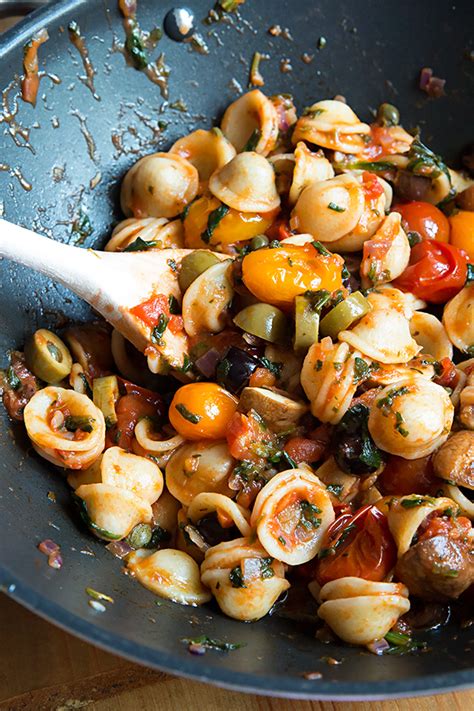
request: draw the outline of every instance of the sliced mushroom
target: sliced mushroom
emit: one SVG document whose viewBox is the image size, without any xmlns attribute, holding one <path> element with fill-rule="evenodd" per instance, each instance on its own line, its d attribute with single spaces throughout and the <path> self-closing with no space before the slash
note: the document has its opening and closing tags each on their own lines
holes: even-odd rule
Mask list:
<svg viewBox="0 0 474 711">
<path fill-rule="evenodd" d="M 463 430 L 453 434 L 439 449 L 435 454 L 433 458 L 433 464 L 436 475 L 442 479 L 449 481 L 465 488 L 474 489 L 474 432 Z"/>
<path fill-rule="evenodd" d="M 276 391 L 258 387 L 246 387 L 242 392 L 239 402 L 238 410 L 245 413 L 252 409 L 256 411 L 263 419 L 268 426 L 276 433 L 290 430 L 296 426 L 303 415 L 307 412 L 308 408 L 306 404 L 300 401 L 294 400 Z"/>
<path fill-rule="evenodd" d="M 189 336 L 195 336 L 203 332 L 217 333 L 223 330 L 226 324 L 227 310 L 232 300 L 234 292 L 230 279 L 230 259 L 211 266 L 194 280 L 184 294 L 182 305 L 182 312 L 185 330 Z"/>
</svg>

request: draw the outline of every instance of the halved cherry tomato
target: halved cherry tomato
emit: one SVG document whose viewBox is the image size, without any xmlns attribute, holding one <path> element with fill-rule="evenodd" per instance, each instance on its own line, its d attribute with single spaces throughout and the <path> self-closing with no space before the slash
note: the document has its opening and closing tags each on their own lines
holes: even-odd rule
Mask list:
<svg viewBox="0 0 474 711">
<path fill-rule="evenodd" d="M 465 250 L 471 260 L 474 260 L 474 212 L 465 210 L 460 210 L 449 217 L 449 222 L 451 229 L 451 243 L 456 247 Z"/>
<path fill-rule="evenodd" d="M 400 213 L 402 217 L 402 225 L 406 232 L 415 232 L 419 234 L 422 239 L 432 239 L 441 242 L 450 242 L 450 224 L 447 217 L 436 206 L 426 202 L 418 201 L 413 201 L 395 206 L 393 210 Z"/>
<path fill-rule="evenodd" d="M 205 382 L 198 382 L 185 385 L 178 389 L 174 396 L 169 409 L 169 421 L 179 434 L 189 440 L 210 439 L 220 439 L 225 438 L 228 425 L 236 410 L 238 402 L 233 395 L 215 383 Z"/>
<path fill-rule="evenodd" d="M 410 263 L 401 276 L 394 280 L 393 285 L 405 291 L 411 292 L 421 299 L 434 303 L 442 303 L 447 301 L 457 294 L 466 283 L 468 257 L 464 252 L 451 245 L 433 240 L 424 240 L 413 247 L 411 251 Z"/>
<path fill-rule="evenodd" d="M 321 253 L 313 244 L 309 243 L 303 246 L 285 245 L 279 247 L 254 251 L 245 256 L 242 263 L 242 276 L 245 286 L 261 301 L 287 309 L 292 307 L 295 296 L 303 293 L 308 290 L 326 289 L 332 292 L 342 287 L 342 268 L 345 262 L 340 255 L 331 253 L 323 248 Z"/>
<path fill-rule="evenodd" d="M 377 480 L 377 484 L 383 494 L 389 496 L 393 495 L 400 496 L 408 495 L 413 493 L 423 495 L 431 493 L 436 480 L 433 471 L 431 460 L 431 456 L 410 460 L 394 455 L 388 455 L 385 467 Z"/>
<path fill-rule="evenodd" d="M 120 391 L 124 393 L 118 400 L 115 407 L 117 418 L 117 423 L 107 431 L 107 437 L 106 446 L 118 446 L 127 450 L 131 449 L 135 427 L 139 420 L 145 417 L 162 418 L 164 413 L 164 405 L 161 395 L 119 378 Z"/>
<path fill-rule="evenodd" d="M 353 576 L 375 581 L 381 581 L 385 579 L 390 571 L 396 563 L 397 555 L 396 545 L 388 527 L 387 517 L 374 506 L 370 505 L 363 507 L 352 516 L 348 514 L 340 516 L 327 531 L 319 555 L 319 559 L 316 571 L 316 579 L 320 585 L 342 577 Z"/>
<path fill-rule="evenodd" d="M 424 521 L 418 530 L 418 542 L 432 538 L 441 535 L 446 536 L 453 540 L 465 539 L 470 532 L 472 527 L 471 521 L 466 517 L 441 516 L 436 514 Z"/>
<path fill-rule="evenodd" d="M 168 320 L 166 326 L 173 334 L 183 329 L 183 321 L 181 316 L 170 314 L 169 298 L 163 294 L 156 294 L 146 301 L 130 309 L 130 313 L 137 317 L 152 329 L 157 325 L 161 315 L 165 316 Z"/>
<path fill-rule="evenodd" d="M 220 244 L 226 245 L 248 240 L 255 236 L 262 234 L 270 227 L 279 211 L 279 209 L 266 213 L 244 213 L 225 206 L 215 197 L 203 196 L 190 205 L 184 220 L 185 246 L 189 248 L 206 248 Z M 202 236 L 208 227 L 210 222 L 215 225 L 211 230 L 205 241 Z"/>
<path fill-rule="evenodd" d="M 233 416 L 228 425 L 226 435 L 230 453 L 235 459 L 256 462 L 261 462 L 266 452 L 276 440 L 275 435 L 266 429 L 260 418 L 251 410 L 247 415 L 237 412 Z"/>
</svg>

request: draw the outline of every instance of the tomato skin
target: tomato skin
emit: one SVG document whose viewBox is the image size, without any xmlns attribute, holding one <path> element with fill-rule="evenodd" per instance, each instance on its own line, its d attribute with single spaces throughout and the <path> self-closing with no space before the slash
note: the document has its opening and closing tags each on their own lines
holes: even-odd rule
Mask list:
<svg viewBox="0 0 474 711">
<path fill-rule="evenodd" d="M 225 438 L 228 425 L 234 414 L 238 403 L 237 399 L 227 391 L 215 383 L 205 382 L 198 382 L 185 385 L 177 390 L 170 406 L 168 415 L 171 424 L 177 432 L 185 438 L 190 440 L 211 439 L 221 439 Z"/>
<path fill-rule="evenodd" d="M 326 445 L 320 441 L 319 442 L 308 438 L 296 436 L 288 440 L 284 446 L 284 449 L 291 458 L 298 464 L 303 462 L 310 463 L 318 461 L 321 457 L 325 449 Z"/>
<path fill-rule="evenodd" d="M 449 217 L 449 222 L 451 229 L 451 243 L 455 246 L 466 251 L 471 261 L 474 260 L 474 212 L 465 210 L 460 210 Z"/>
<path fill-rule="evenodd" d="M 162 418 L 164 413 L 164 406 L 162 398 L 159 394 L 119 378 L 120 391 L 124 393 L 118 400 L 115 407 L 118 422 L 107 432 L 106 447 L 117 446 L 130 451 L 134 435 L 134 429 L 139 420 L 145 417 Z"/>
<path fill-rule="evenodd" d="M 422 524 L 418 532 L 418 542 L 432 538 L 441 535 L 446 536 L 452 540 L 464 539 L 469 533 L 472 527 L 471 521 L 466 517 L 460 516 L 455 518 L 444 516 L 434 515 Z M 420 530 L 425 526 L 424 530 Z"/>
<path fill-rule="evenodd" d="M 276 438 L 269 430 L 265 429 L 259 419 L 250 411 L 248 415 L 236 412 L 231 419 L 228 424 L 226 436 L 230 453 L 235 459 L 251 461 L 257 463 L 263 461 L 262 454 L 267 446 L 272 445 Z"/>
<path fill-rule="evenodd" d="M 393 281 L 393 285 L 404 291 L 409 291 L 424 300 L 433 303 L 443 303 L 449 300 L 459 292 L 466 282 L 468 257 L 464 252 L 451 245 L 433 240 L 424 240 L 412 248 L 409 265 L 401 275 Z"/>
<path fill-rule="evenodd" d="M 287 309 L 292 307 L 295 296 L 303 293 L 308 290 L 326 289 L 332 292 L 342 287 L 342 273 L 343 259 L 339 255 L 331 253 L 321 255 L 311 243 L 301 246 L 287 244 L 277 248 L 261 249 L 250 253 L 244 257 L 242 264 L 242 280 L 251 293 L 263 302 Z"/>
<path fill-rule="evenodd" d="M 376 200 L 384 191 L 382 185 L 375 174 L 371 173 L 365 170 L 362 174 L 362 186 L 365 194 L 368 201 Z"/>
<path fill-rule="evenodd" d="M 294 234 L 290 228 L 288 218 L 277 218 L 273 224 L 267 229 L 265 233 L 267 237 L 271 240 L 276 240 L 280 241 L 287 238 L 292 236 Z"/>
<path fill-rule="evenodd" d="M 439 363 L 440 373 L 432 380 L 437 384 L 454 389 L 457 385 L 459 381 L 460 375 L 454 364 L 449 357 L 444 357 Z"/>
<path fill-rule="evenodd" d="M 400 213 L 402 217 L 402 225 L 406 232 L 417 232 L 423 240 L 428 239 L 433 239 L 440 242 L 449 242 L 450 232 L 450 224 L 447 217 L 436 206 L 426 202 L 418 201 L 413 201 L 395 206 L 393 210 Z"/>
<path fill-rule="evenodd" d="M 167 326 L 171 332 L 176 333 L 183 328 L 183 322 L 182 317 L 170 314 L 169 302 L 167 297 L 163 294 L 156 294 L 146 301 L 130 309 L 130 313 L 138 318 L 152 329 L 158 324 L 159 318 L 163 314 L 168 320 Z"/>
<path fill-rule="evenodd" d="M 322 549 L 332 549 L 333 552 L 319 559 L 316 571 L 316 579 L 320 585 L 342 577 L 353 576 L 378 582 L 383 581 L 394 566 L 397 559 L 397 551 L 395 542 L 389 530 L 386 516 L 378 510 L 375 506 L 369 505 L 363 507 L 353 515 L 345 514 L 335 521 L 326 533 Z"/>
<path fill-rule="evenodd" d="M 407 460 L 395 455 L 389 455 L 384 469 L 377 480 L 381 491 L 384 495 L 391 496 L 402 496 L 412 494 L 426 495 L 432 492 L 433 486 L 436 486 L 436 480 L 431 462 L 431 456 L 411 460 Z"/>
</svg>

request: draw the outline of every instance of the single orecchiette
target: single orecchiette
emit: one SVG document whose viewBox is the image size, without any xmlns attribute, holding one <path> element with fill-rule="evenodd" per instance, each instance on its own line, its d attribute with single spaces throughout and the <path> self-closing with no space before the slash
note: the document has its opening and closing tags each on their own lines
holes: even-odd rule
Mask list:
<svg viewBox="0 0 474 711">
<path fill-rule="evenodd" d="M 311 105 L 298 120 L 292 138 L 293 142 L 306 141 L 328 149 L 340 151 L 344 153 L 355 154 L 359 153 L 365 146 L 364 137 L 370 133 L 370 126 L 361 122 L 351 108 L 345 103 L 335 100 L 324 100 Z"/>
<path fill-rule="evenodd" d="M 182 303 L 182 314 L 186 333 L 190 336 L 195 336 L 203 332 L 212 333 L 217 333 L 223 330 L 227 322 L 227 311 L 234 295 L 234 290 L 230 278 L 232 260 L 219 262 L 208 268 L 194 280 L 185 292 Z"/>
<path fill-rule="evenodd" d="M 453 420 L 454 408 L 445 389 L 423 377 L 419 377 L 401 381 L 383 389 L 371 405 L 368 423 L 370 433 L 378 447 L 387 452 L 409 459 L 416 459 L 426 456 L 434 451 L 447 439 Z"/>
<path fill-rule="evenodd" d="M 436 359 L 425 356 L 419 355 L 404 364 L 388 364 L 372 363 L 369 379 L 371 384 L 385 386 L 394 384 L 401 380 L 405 380 L 421 376 L 431 380 L 435 375 L 435 369 Z"/>
<path fill-rule="evenodd" d="M 24 419 L 27 432 L 37 452 L 49 461 L 60 466 L 72 469 L 86 469 L 100 456 L 105 444 L 105 423 L 103 414 L 94 404 L 90 398 L 73 390 L 69 390 L 54 386 L 50 386 L 36 392 L 26 406 L 24 412 Z"/>
<path fill-rule="evenodd" d="M 251 528 L 249 523 L 250 517 L 249 511 L 240 506 L 227 496 L 213 492 L 203 492 L 194 497 L 187 511 L 187 516 L 194 524 L 209 514 L 215 512 L 226 520 L 226 523 L 233 523 L 239 530 L 243 537 L 247 537 L 251 535 Z"/>
<path fill-rule="evenodd" d="M 451 343 L 462 351 L 467 352 L 474 344 L 474 283 L 465 287 L 454 297 L 448 302 L 444 308 L 443 317 L 443 324 Z"/>
<path fill-rule="evenodd" d="M 150 217 L 141 219 L 133 218 L 129 218 L 120 222 L 113 230 L 111 238 L 104 249 L 111 252 L 119 251 L 123 251 L 137 240 L 139 239 L 147 243 L 152 243 L 147 249 L 147 251 L 155 251 L 163 249 L 176 248 L 184 248 L 184 233 L 182 221 L 179 219 L 170 221 L 163 217 Z"/>
<path fill-rule="evenodd" d="M 349 407 L 353 396 L 360 383 L 355 371 L 356 358 L 360 358 L 361 354 L 357 351 L 352 352 L 347 343 L 334 343 L 327 337 L 311 346 L 304 360 L 301 375 L 301 384 L 306 395 L 310 401 L 312 414 L 323 422 L 335 424 L 341 419 Z"/>
<path fill-rule="evenodd" d="M 255 89 L 245 94 L 228 106 L 222 119 L 221 126 L 222 132 L 233 145 L 238 152 L 243 151 L 248 144 L 253 144 L 251 149 L 262 155 L 266 156 L 276 147 L 279 131 L 279 120 L 277 111 L 272 101 L 259 90 Z"/>
<path fill-rule="evenodd" d="M 90 529 L 97 537 L 107 540 L 115 540 L 125 538 L 138 523 L 150 523 L 152 518 L 152 509 L 148 502 L 131 491 L 108 484 L 102 483 L 81 484 L 75 491 L 75 495 L 83 501 L 82 515 Z"/>
<path fill-rule="evenodd" d="M 236 151 L 233 145 L 223 134 L 219 129 L 214 128 L 210 130 L 199 129 L 183 137 L 174 143 L 169 152 L 172 154 L 177 154 L 186 159 L 195 166 L 198 172 L 201 185 L 201 189 L 206 186 L 207 182 L 214 171 L 220 168 L 228 162 L 236 155 Z"/>
<path fill-rule="evenodd" d="M 263 547 L 276 559 L 292 565 L 299 565 L 312 559 L 319 551 L 324 533 L 335 518 L 334 510 L 325 486 L 316 476 L 304 469 L 291 469 L 275 475 L 257 495 L 251 517 L 251 525 L 256 528 L 258 537 Z"/>
<path fill-rule="evenodd" d="M 422 353 L 428 354 L 437 360 L 453 357 L 453 348 L 442 323 L 432 314 L 416 311 L 410 320 L 410 333 L 415 340 L 422 348 Z"/>
<path fill-rule="evenodd" d="M 274 172 L 269 162 L 261 155 L 255 152 L 245 152 L 239 154 L 223 167 L 212 174 L 209 183 L 210 192 L 225 204 L 234 209 L 243 212 L 258 212 L 263 213 L 272 211 L 280 206 L 280 198 L 276 189 Z"/>
<path fill-rule="evenodd" d="M 184 438 L 180 435 L 176 434 L 167 439 L 157 439 L 153 436 L 154 432 L 154 428 L 152 420 L 148 418 L 142 418 L 135 427 L 134 433 L 138 443 L 146 452 L 152 455 L 159 455 L 167 454 L 175 450 L 185 442 Z"/>
<path fill-rule="evenodd" d="M 350 344 L 355 349 L 375 360 L 386 364 L 405 363 L 415 357 L 421 348 L 412 337 L 410 333 L 409 321 L 405 314 L 398 309 L 390 306 L 385 299 L 381 300 L 377 292 L 372 292 L 367 297 L 373 308 L 349 330 L 339 332 L 339 339 Z"/>
<path fill-rule="evenodd" d="M 358 223 L 362 215 L 364 207 L 364 193 L 360 184 L 354 176 L 347 174 L 342 174 L 330 179 L 312 183 L 302 191 L 293 210 L 290 223 L 292 228 L 298 232 L 311 234 L 313 238 L 325 243 L 331 243 L 352 232 Z"/>
<path fill-rule="evenodd" d="M 226 442 L 209 442 L 190 442 L 181 447 L 173 454 L 166 467 L 165 477 L 167 487 L 172 495 L 185 506 L 189 506 L 196 495 L 203 492 L 216 492 L 231 496 L 233 492 L 228 488 L 227 481 L 235 463 L 229 452 Z"/>
<path fill-rule="evenodd" d="M 211 547 L 206 553 L 201 568 L 201 579 L 204 585 L 210 588 L 219 606 L 223 612 L 234 619 L 246 621 L 258 620 L 268 613 L 280 595 L 291 586 L 284 576 L 284 567 L 280 562 L 271 557 L 258 541 L 252 541 L 247 538 L 240 538 Z"/>
<path fill-rule="evenodd" d="M 452 499 L 445 497 L 435 498 L 413 494 L 397 498 L 392 498 L 383 504 L 382 509 L 386 514 L 390 530 L 397 546 L 398 557 L 402 556 L 410 547 L 414 537 L 423 521 L 435 513 L 441 513 L 447 510 L 458 511 Z"/>
<path fill-rule="evenodd" d="M 305 188 L 312 183 L 327 180 L 334 177 L 334 170 L 331 164 L 321 151 L 314 153 L 309 150 L 304 142 L 300 141 L 297 145 L 294 152 L 294 166 L 288 201 L 290 205 L 294 205 Z"/>
<path fill-rule="evenodd" d="M 410 256 L 410 245 L 406 234 L 401 225 L 401 214 L 394 212 L 386 217 L 372 238 L 364 242 L 363 249 L 363 256 L 360 271 L 363 287 L 368 288 L 373 285 L 391 281 L 400 275 L 408 265 Z"/>
<path fill-rule="evenodd" d="M 189 555 L 181 551 L 173 549 L 163 549 L 151 554 L 144 551 L 140 551 L 130 554 L 127 561 L 127 567 L 142 585 L 158 596 L 169 599 L 180 604 L 196 606 L 209 602 L 212 596 L 201 583 L 199 566 Z"/>
<path fill-rule="evenodd" d="M 125 215 L 138 218 L 147 217 L 158 217 L 173 218 L 178 216 L 183 210 L 197 195 L 199 182 L 198 171 L 191 163 L 177 154 L 161 153 L 155 153 L 140 159 L 127 173 L 122 183 L 121 194 L 121 206 Z"/>
<path fill-rule="evenodd" d="M 277 192 L 281 195 L 288 195 L 292 182 L 295 165 L 295 157 L 294 153 L 277 153 L 267 157 L 275 172 L 275 181 Z"/>
<path fill-rule="evenodd" d="M 354 644 L 364 645 L 383 638 L 396 622 L 400 616 L 406 613 L 410 608 L 410 603 L 408 599 L 408 590 L 402 583 L 384 583 L 369 581 L 353 577 L 345 577 L 326 583 L 320 591 L 320 599 L 322 603 L 318 610 L 318 616 L 323 619 L 340 638 L 349 643 Z"/>
</svg>

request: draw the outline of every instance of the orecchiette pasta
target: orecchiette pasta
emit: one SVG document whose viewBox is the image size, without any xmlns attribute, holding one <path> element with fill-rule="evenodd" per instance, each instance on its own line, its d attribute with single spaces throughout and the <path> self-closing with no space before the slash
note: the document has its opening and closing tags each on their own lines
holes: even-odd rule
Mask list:
<svg viewBox="0 0 474 711">
<path fill-rule="evenodd" d="M 225 519 L 227 523 L 232 522 L 239 530 L 242 536 L 247 537 L 251 536 L 251 528 L 249 523 L 250 517 L 249 511 L 240 506 L 227 496 L 213 492 L 203 492 L 194 497 L 188 509 L 187 514 L 188 518 L 195 524 L 202 518 L 213 512 L 217 512 L 219 516 Z"/>
<path fill-rule="evenodd" d="M 452 358 L 453 354 L 453 347 L 441 322 L 432 314 L 416 311 L 410 320 L 410 333 L 415 340 L 422 348 L 422 353 L 429 354 L 437 360 L 441 360 L 444 358 Z"/>
<path fill-rule="evenodd" d="M 272 101 L 257 89 L 256 89 L 243 95 L 227 108 L 222 119 L 221 126 L 222 132 L 233 145 L 238 152 L 244 151 L 247 145 L 252 141 L 255 145 L 253 150 L 265 156 L 269 154 L 276 146 L 279 130 L 279 123 L 277 111 Z"/>
<path fill-rule="evenodd" d="M 160 455 L 167 454 L 175 450 L 185 442 L 184 438 L 177 434 L 167 439 L 156 439 L 153 435 L 154 431 L 153 422 L 147 418 L 142 418 L 137 424 L 134 431 L 138 444 L 148 453 L 154 455 Z"/>
<path fill-rule="evenodd" d="M 128 172 L 123 180 L 121 192 L 121 206 L 125 216 L 132 216 L 136 218 L 155 217 L 173 218 L 178 216 L 183 210 L 197 195 L 199 182 L 198 171 L 191 163 L 177 154 L 161 153 L 156 153 L 140 159 Z"/>
<path fill-rule="evenodd" d="M 212 592 L 223 612 L 234 619 L 247 621 L 258 620 L 267 614 L 280 595 L 291 586 L 284 576 L 284 566 L 277 560 L 273 559 L 259 543 L 246 538 L 241 538 L 219 544 L 206 552 L 201 568 L 201 580 Z"/>
<path fill-rule="evenodd" d="M 209 183 L 210 192 L 225 204 L 234 209 L 243 212 L 268 212 L 280 206 L 280 198 L 276 189 L 274 172 L 269 162 L 262 156 L 254 152 L 245 152 L 239 154 L 228 163 L 212 174 Z"/>
<path fill-rule="evenodd" d="M 330 338 L 326 337 L 319 342 L 311 346 L 304 360 L 301 375 L 301 384 L 311 404 L 311 411 L 313 415 L 323 422 L 335 424 L 340 421 L 348 408 L 360 381 L 355 372 L 355 366 L 356 358 L 360 358 L 361 354 L 356 351 L 352 352 L 346 343 L 337 343 L 333 344 Z"/>
<path fill-rule="evenodd" d="M 111 447 L 103 454 L 100 464 L 100 482 L 131 491 L 151 504 L 159 498 L 163 490 L 164 483 L 162 474 L 158 466 L 149 459 L 129 453 L 118 447 Z"/>
<path fill-rule="evenodd" d="M 76 489 L 75 494 L 83 503 L 82 514 L 93 533 L 100 538 L 107 540 L 121 539 L 127 536 L 138 523 L 149 523 L 152 518 L 152 509 L 148 502 L 131 491 L 108 484 L 102 483 L 93 483 L 89 484 L 82 484 Z"/>
<path fill-rule="evenodd" d="M 104 448 L 105 440 L 105 421 L 102 413 L 88 397 L 75 391 L 53 386 L 49 386 L 37 392 L 25 407 L 24 414 L 25 426 L 37 452 L 49 461 L 60 466 L 72 469 L 86 469 L 99 457 Z"/>
<path fill-rule="evenodd" d="M 185 331 L 190 336 L 195 336 L 203 332 L 219 333 L 225 327 L 227 318 L 227 311 L 234 295 L 234 291 L 229 276 L 231 262 L 221 261 L 207 269 L 195 279 L 185 292 L 183 298 L 182 309 Z"/>
<path fill-rule="evenodd" d="M 294 153 L 294 166 L 291 185 L 289 191 L 288 201 L 290 205 L 294 205 L 305 188 L 312 183 L 327 180 L 334 177 L 334 170 L 331 164 L 321 151 L 317 153 L 311 152 L 303 142 L 299 142 L 296 146 Z"/>
<path fill-rule="evenodd" d="M 462 351 L 467 352 L 474 344 L 474 284 L 466 286 L 454 297 L 446 304 L 443 314 L 443 324 L 451 343 Z"/>
<path fill-rule="evenodd" d="M 205 186 L 213 172 L 221 167 L 231 160 L 236 155 L 236 151 L 232 144 L 223 134 L 219 129 L 214 128 L 208 131 L 199 129 L 176 141 L 170 149 L 170 154 L 177 154 L 186 159 L 197 169 L 201 184 L 201 188 Z"/>
<path fill-rule="evenodd" d="M 184 605 L 198 606 L 207 602 L 211 599 L 211 595 L 201 582 L 198 564 L 186 553 L 173 549 L 163 549 L 151 554 L 140 552 L 131 553 L 127 561 L 127 567 L 139 581 L 143 585 L 155 594 Z"/>
<path fill-rule="evenodd" d="M 134 218 L 129 218 L 120 222 L 114 229 L 111 238 L 104 249 L 111 252 L 120 251 L 124 251 L 137 240 L 139 239 L 148 244 L 147 250 L 155 250 L 175 248 L 184 248 L 184 237 L 182 221 L 178 219 L 170 221 L 163 217 L 149 217 L 140 219 Z"/>
<path fill-rule="evenodd" d="M 392 499 L 386 502 L 384 506 L 387 512 L 387 517 L 390 530 L 397 546 L 398 557 L 401 557 L 410 547 L 417 531 L 425 519 L 434 513 L 449 510 L 454 511 L 458 508 L 453 504 L 453 500 L 445 497 L 435 498 L 425 496 L 411 495 Z"/>
<path fill-rule="evenodd" d="M 370 133 L 370 128 L 367 124 L 361 123 L 357 116 L 349 106 L 343 102 L 332 100 L 325 100 L 316 103 L 306 109 L 305 114 L 298 119 L 292 138 L 293 142 L 302 141 L 307 141 L 321 147 L 339 151 L 343 153 L 356 154 L 365 147 L 364 136 Z"/>
<path fill-rule="evenodd" d="M 410 603 L 408 599 L 408 590 L 402 583 L 379 583 L 351 577 L 345 577 L 325 584 L 320 592 L 320 598 L 322 602 L 318 610 L 318 616 L 322 618 L 341 639 L 352 644 L 368 644 L 376 640 L 382 639 L 393 626 L 401 615 L 405 614 L 410 608 Z"/>
<path fill-rule="evenodd" d="M 447 439 L 453 420 L 454 408 L 444 388 L 422 377 L 418 377 L 400 381 L 382 390 L 371 406 L 368 424 L 370 433 L 378 447 L 387 452 L 409 459 L 416 459 L 426 456 L 435 450 Z"/>
<path fill-rule="evenodd" d="M 215 492 L 227 495 L 233 495 L 227 484 L 228 477 L 234 465 L 234 461 L 225 442 L 193 442 L 184 445 L 175 452 L 167 464 L 165 476 L 167 487 L 172 495 L 184 505 L 189 506 L 196 495 L 203 492 Z"/>
<path fill-rule="evenodd" d="M 371 239 L 365 242 L 363 246 L 363 257 L 360 270 L 363 286 L 367 288 L 373 285 L 388 282 L 399 276 L 405 269 L 408 264 L 410 256 L 410 247 L 407 236 L 401 225 L 401 215 L 395 212 L 387 216 Z"/>
<path fill-rule="evenodd" d="M 315 475 L 303 469 L 292 469 L 277 474 L 265 485 L 256 498 L 251 518 L 251 525 L 256 528 L 258 537 L 263 547 L 275 558 L 291 565 L 297 565 L 311 560 L 319 550 L 323 535 L 334 519 L 334 510 L 325 486 Z"/>
</svg>

